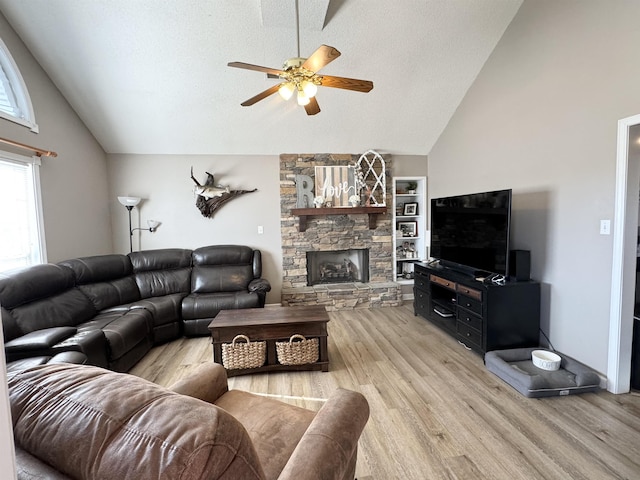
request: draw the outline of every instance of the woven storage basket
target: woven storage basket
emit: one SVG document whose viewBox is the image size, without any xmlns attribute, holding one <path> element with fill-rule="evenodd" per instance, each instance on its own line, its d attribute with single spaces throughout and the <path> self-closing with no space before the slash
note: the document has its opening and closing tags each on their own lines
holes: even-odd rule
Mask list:
<svg viewBox="0 0 640 480">
<path fill-rule="evenodd" d="M 318 361 L 319 355 L 319 343 L 318 338 L 306 339 L 303 335 L 295 334 L 290 337 L 289 341 L 276 342 L 276 350 L 278 362 L 283 365 L 298 365 L 314 363 Z M 300 338 L 300 341 L 293 341 Z"/>
<path fill-rule="evenodd" d="M 261 341 L 251 342 L 247 336 L 243 335 L 237 335 L 230 344 L 222 344 L 222 358 L 223 366 L 227 369 L 247 369 L 260 367 L 265 364 L 266 350 L 266 341 Z M 243 340 L 247 343 L 238 342 L 238 340 Z"/>
</svg>

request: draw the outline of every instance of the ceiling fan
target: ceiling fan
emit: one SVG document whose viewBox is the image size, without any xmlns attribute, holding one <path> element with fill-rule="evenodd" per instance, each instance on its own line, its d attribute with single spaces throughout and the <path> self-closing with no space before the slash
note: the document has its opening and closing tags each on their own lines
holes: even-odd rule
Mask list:
<svg viewBox="0 0 640 480">
<path fill-rule="evenodd" d="M 300 55 L 298 2 L 296 0 L 296 24 L 298 48 L 298 56 L 286 60 L 281 70 L 240 62 L 230 62 L 227 66 L 263 72 L 274 75 L 282 79 L 282 83 L 273 86 L 243 102 L 241 106 L 250 106 L 277 92 L 287 101 L 297 91 L 297 103 L 304 107 L 308 115 L 314 115 L 320 112 L 320 108 L 315 97 L 318 86 L 322 86 L 357 91 L 365 93 L 370 91 L 373 87 L 372 81 L 324 75 L 318 75 L 318 71 L 341 55 L 337 49 L 323 44 L 309 58 L 301 58 Z"/>
</svg>

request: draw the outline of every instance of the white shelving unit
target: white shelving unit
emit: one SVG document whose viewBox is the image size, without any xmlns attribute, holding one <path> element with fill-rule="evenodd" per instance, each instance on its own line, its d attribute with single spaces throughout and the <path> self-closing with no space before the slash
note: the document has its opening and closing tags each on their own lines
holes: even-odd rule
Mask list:
<svg viewBox="0 0 640 480">
<path fill-rule="evenodd" d="M 427 207 L 426 200 L 426 190 L 427 186 L 426 177 L 406 177 L 393 177 L 392 193 L 393 203 L 393 251 L 394 277 L 397 282 L 403 284 L 413 284 L 413 263 L 426 260 Z M 410 237 L 408 233 L 414 233 Z M 415 189 L 409 188 L 415 186 Z"/>
</svg>

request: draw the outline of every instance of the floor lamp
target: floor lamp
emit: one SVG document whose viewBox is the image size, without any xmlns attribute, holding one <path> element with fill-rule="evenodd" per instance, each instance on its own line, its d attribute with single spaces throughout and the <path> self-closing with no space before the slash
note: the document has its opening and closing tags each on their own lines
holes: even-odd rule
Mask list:
<svg viewBox="0 0 640 480">
<path fill-rule="evenodd" d="M 132 209 L 140 203 L 141 199 L 142 198 L 136 197 L 122 196 L 118 196 L 118 200 L 128 211 L 129 226 L 130 242 L 130 253 L 132 252 L 133 244 L 133 234 L 131 214 Z"/>
</svg>

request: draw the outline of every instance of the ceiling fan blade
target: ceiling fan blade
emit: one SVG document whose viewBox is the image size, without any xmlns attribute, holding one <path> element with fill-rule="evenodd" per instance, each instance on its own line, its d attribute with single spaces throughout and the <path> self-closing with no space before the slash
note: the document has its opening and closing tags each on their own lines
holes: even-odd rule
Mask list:
<svg viewBox="0 0 640 480">
<path fill-rule="evenodd" d="M 321 85 L 328 87 L 344 89 L 362 92 L 366 93 L 373 89 L 373 82 L 366 80 L 354 79 L 342 77 L 330 76 L 322 76 Z"/>
<path fill-rule="evenodd" d="M 284 74 L 283 70 L 279 70 L 267 67 L 260 66 L 241 62 L 231 62 L 227 64 L 230 67 L 240 68 L 268 73 L 278 76 Z"/>
<path fill-rule="evenodd" d="M 242 103 L 240 104 L 243 106 L 250 106 L 256 103 L 277 92 L 281 84 L 277 84 L 258 94 Z"/>
<path fill-rule="evenodd" d="M 321 111 L 317 101 L 315 97 L 311 97 L 309 103 L 304 107 L 306 111 L 307 115 L 314 115 L 320 112 Z"/>
<path fill-rule="evenodd" d="M 340 56 L 341 54 L 338 50 L 333 47 L 325 45 L 322 45 L 303 63 L 302 67 L 313 72 L 316 72 Z"/>
</svg>

